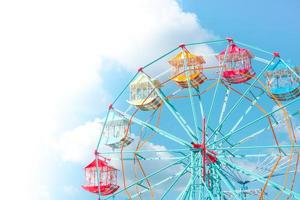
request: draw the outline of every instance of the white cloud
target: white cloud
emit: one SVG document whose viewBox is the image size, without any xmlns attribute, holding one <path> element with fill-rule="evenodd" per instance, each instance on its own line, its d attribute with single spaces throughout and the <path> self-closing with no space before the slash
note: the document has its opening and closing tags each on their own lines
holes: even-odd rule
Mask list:
<svg viewBox="0 0 300 200">
<path fill-rule="evenodd" d="M 41 159 L 51 162 L 44 157 L 49 154 L 49 146 L 61 125 L 67 122 L 60 119 L 69 120 L 73 117 L 66 111 L 80 106 L 75 101 L 85 92 L 96 85 L 99 91 L 99 102 L 106 106 L 110 95 L 103 89 L 103 78 L 101 74 L 106 66 L 102 59 L 108 59 L 127 70 L 135 70 L 138 65 L 142 65 L 180 43 L 208 39 L 212 37 L 208 32 L 199 25 L 196 15 L 182 11 L 175 0 L 162 0 L 98 1 L 94 0 L 82 1 L 61 0 L 47 1 L 32 0 L 26 1 L 15 0 L 0 2 L 0 25 L 4 31 L 0 32 L 1 45 L 0 50 L 1 59 L 0 90 L 2 94 L 0 106 L 1 114 L 1 139 L 0 150 L 2 159 L 7 163 L 23 163 L 22 167 L 23 173 L 11 177 L 6 171 L 19 171 L 19 165 L 1 166 L 1 176 L 6 184 L 0 186 L 4 192 L 0 195 L 2 199 L 11 199 L 11 194 L 15 192 L 11 186 L 17 178 L 24 191 L 19 191 L 24 199 L 34 199 L 35 189 L 39 185 L 43 176 L 48 176 L 42 170 L 53 170 L 53 166 L 41 163 Z M 72 141 L 74 145 L 80 145 L 80 141 L 75 140 L 80 131 L 80 126 L 74 134 L 68 133 L 62 136 L 61 141 Z M 64 151 L 66 153 L 64 159 L 78 159 L 79 152 L 71 152 L 73 145 L 67 144 Z M 82 138 L 83 142 L 95 144 L 96 139 L 88 138 Z"/>
<path fill-rule="evenodd" d="M 64 193 L 70 196 L 73 196 L 77 194 L 75 193 L 77 193 L 79 189 L 76 187 L 72 185 L 66 185 L 68 186 L 64 186 L 63 189 Z"/>
<path fill-rule="evenodd" d="M 86 122 L 85 124 L 78 127 L 61 135 L 57 143 L 52 143 L 56 149 L 60 154 L 63 160 L 65 161 L 78 162 L 78 163 L 83 162 L 83 163 L 88 161 L 91 160 L 95 146 L 99 137 L 100 133 L 101 126 L 99 122 L 99 119 L 96 119 L 92 122 Z"/>
<path fill-rule="evenodd" d="M 188 42 L 198 40 L 206 40 L 213 37 L 208 32 L 199 25 L 195 14 L 182 12 L 182 10 L 174 0 L 147 0 L 143 1 L 136 0 L 132 1 L 116 1 L 112 1 L 100 10 L 102 17 L 110 18 L 103 25 L 102 45 L 104 50 L 103 54 L 108 57 L 121 63 L 130 69 L 137 69 L 138 66 L 145 64 L 149 62 L 165 51 L 175 47 L 182 42 Z M 125 7 L 129 9 L 124 9 Z"/>
</svg>

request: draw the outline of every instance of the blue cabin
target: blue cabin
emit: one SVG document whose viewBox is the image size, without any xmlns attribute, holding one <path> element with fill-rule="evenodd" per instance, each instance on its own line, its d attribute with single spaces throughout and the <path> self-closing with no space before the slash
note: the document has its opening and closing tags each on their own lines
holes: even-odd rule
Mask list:
<svg viewBox="0 0 300 200">
<path fill-rule="evenodd" d="M 289 68 L 280 60 L 279 60 L 270 65 L 270 66 L 265 73 L 265 77 L 267 78 L 267 84 L 269 88 L 269 92 L 268 92 L 270 97 L 276 100 L 283 101 L 288 101 L 297 98 L 300 94 L 300 81 L 299 77 L 300 71 L 300 66 L 298 67 L 293 68 L 293 71 Z"/>
</svg>

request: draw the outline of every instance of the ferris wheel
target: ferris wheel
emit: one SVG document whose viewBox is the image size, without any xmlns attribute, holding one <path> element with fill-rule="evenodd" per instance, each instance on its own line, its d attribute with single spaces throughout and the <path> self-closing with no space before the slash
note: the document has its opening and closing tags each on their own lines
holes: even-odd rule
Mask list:
<svg viewBox="0 0 300 200">
<path fill-rule="evenodd" d="M 146 65 L 138 68 L 137 72 L 109 107 L 106 117 L 101 122 L 100 138 L 96 145 L 95 159 L 84 168 L 86 183 L 82 186 L 86 191 L 96 194 L 98 199 L 187 199 L 191 200 L 256 199 L 300 199 L 299 155 L 299 146 L 297 140 L 299 133 L 295 124 L 300 117 L 300 67 L 291 65 L 281 58 L 278 52 L 273 53 L 232 39 L 232 37 L 220 40 L 182 44 Z"/>
</svg>

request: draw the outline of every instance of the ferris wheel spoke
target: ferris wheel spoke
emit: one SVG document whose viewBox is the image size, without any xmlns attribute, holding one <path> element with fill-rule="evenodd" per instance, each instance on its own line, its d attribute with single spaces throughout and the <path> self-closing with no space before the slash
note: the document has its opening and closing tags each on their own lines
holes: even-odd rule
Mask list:
<svg viewBox="0 0 300 200">
<path fill-rule="evenodd" d="M 146 161 L 161 160 L 176 160 L 184 158 L 185 157 L 164 157 L 166 158 L 162 157 L 146 157 L 142 156 L 139 154 L 135 153 L 136 156 L 137 154 L 137 158 L 138 156 L 141 160 Z M 125 158 L 112 158 L 109 160 L 115 160 L 119 161 L 121 160 L 126 161 L 130 161 L 135 160 L 135 158 L 129 157 Z"/>
<path fill-rule="evenodd" d="M 188 149 L 175 149 L 159 150 L 146 150 L 130 151 L 124 150 L 122 151 L 124 155 L 125 154 L 140 153 L 152 153 L 150 152 L 159 153 L 167 152 L 170 153 L 176 153 L 180 154 L 184 156 L 185 156 L 187 155 L 182 152 L 190 152 L 190 148 L 186 148 Z M 121 153 L 121 151 L 108 151 L 104 152 L 101 152 L 102 155 L 117 154 Z"/>
<path fill-rule="evenodd" d="M 248 127 L 265 118 L 268 117 L 274 113 L 275 113 L 284 108 L 288 107 L 288 106 L 293 104 L 297 102 L 298 101 L 300 101 L 300 98 L 297 98 L 295 99 L 284 105 L 283 105 L 272 111 L 267 113 L 264 115 L 256 119 L 251 122 L 250 122 L 236 130 L 232 132 L 230 132 L 223 137 L 219 139 L 214 142 L 210 143 L 208 146 L 212 145 L 213 144 L 221 141 L 225 139 L 227 139 L 240 131 Z"/>
<path fill-rule="evenodd" d="M 198 97 L 198 101 L 201 115 L 202 122 L 203 121 L 205 117 L 205 113 L 202 99 L 202 95 L 206 92 L 213 88 L 217 83 L 219 81 L 215 81 L 205 89 L 204 90 L 203 92 L 200 92 L 199 85 L 198 88 L 194 87 L 193 87 L 197 94 L 196 96 Z M 198 131 L 202 132 L 202 129 L 199 127 L 197 127 Z M 207 134 L 206 135 L 207 137 Z"/>
<path fill-rule="evenodd" d="M 296 199 L 300 199 L 300 194 L 293 191 L 289 189 L 278 184 L 271 180 L 268 180 L 268 178 L 264 178 L 263 176 L 259 175 L 258 174 L 237 165 L 233 163 L 232 163 L 220 158 L 219 161 L 224 164 L 246 175 L 252 177 L 256 178 L 260 183 L 265 184 L 267 180 L 268 181 L 268 185 L 272 187 L 272 188 L 282 192 L 289 196 L 290 195 L 296 198 Z"/>
<path fill-rule="evenodd" d="M 295 161 L 289 164 L 288 161 L 289 163 L 288 159 L 283 165 L 282 163 L 279 167 L 278 165 L 277 171 L 280 171 L 286 169 L 286 167 L 291 166 L 289 167 L 294 167 L 292 166 L 296 167 L 297 163 L 297 161 Z"/>
<path fill-rule="evenodd" d="M 222 76 L 222 69 L 221 67 L 221 71 L 218 76 L 218 77 L 217 81 L 218 80 L 215 88 L 212 101 L 210 107 L 208 114 L 207 121 L 207 126 L 209 126 L 209 123 L 210 119 L 213 106 L 214 106 L 217 93 L 221 80 Z M 228 53 L 228 50 L 230 45 L 227 45 L 225 52 L 225 54 L 223 62 L 222 61 L 221 66 L 223 66 L 227 57 Z M 208 139 L 207 143 L 209 141 Z"/>
<path fill-rule="evenodd" d="M 255 173 L 267 179 L 272 171 L 272 167 L 276 162 L 276 160 L 279 156 L 283 157 L 282 161 L 283 160 L 289 156 L 284 157 L 284 156 L 279 155 L 270 155 L 266 154 L 263 156 L 267 158 L 260 162 L 259 163 L 259 158 L 255 166 Z M 240 176 L 240 172 L 226 165 L 222 166 L 227 169 L 225 170 L 224 170 L 227 174 L 228 175 L 232 177 L 234 175 L 233 179 L 237 182 L 240 183 L 251 183 L 257 181 L 257 178 L 247 179 L 248 178 L 243 178 Z M 270 177 L 279 177 L 284 175 L 291 174 L 295 173 L 295 170 L 290 170 L 284 173 L 280 171 L 288 166 L 283 166 L 289 161 L 284 161 L 284 162 L 276 166 L 276 173 L 275 173 Z M 227 157 L 227 160 L 230 160 L 230 163 L 237 163 L 232 159 Z M 289 167 L 293 167 L 296 163 L 291 163 Z M 235 159 L 240 157 L 234 157 L 234 159 Z M 275 158 L 275 159 L 272 159 L 272 157 Z"/>
<path fill-rule="evenodd" d="M 243 116 L 241 116 L 241 117 L 229 132 L 233 132 L 238 126 L 246 116 L 257 103 L 258 101 L 264 93 L 264 91 L 263 91 L 257 96 L 254 95 L 250 89 L 250 93 L 254 99 L 254 100 L 251 101 L 251 104 L 245 112 Z M 231 146 L 235 146 L 248 140 L 256 136 L 261 134 L 262 133 L 266 130 L 268 130 L 272 127 L 270 126 L 267 127 L 262 129 L 256 132 L 252 135 L 252 134 L 241 140 L 237 143 Z M 270 116 L 274 119 L 275 123 L 272 124 L 273 128 L 276 124 L 277 126 L 279 122 L 275 120 L 273 115 Z M 232 90 L 238 93 L 240 93 L 239 92 L 229 86 Z M 228 142 L 227 140 L 224 141 Z M 224 142 L 220 143 L 223 144 L 223 143 Z"/>
<path fill-rule="evenodd" d="M 184 66 L 185 74 L 187 78 L 188 88 L 190 102 L 192 111 L 194 124 L 195 130 L 195 134 L 197 137 L 197 141 L 201 140 L 200 139 L 200 132 L 198 130 L 197 119 L 195 107 L 194 102 L 192 87 L 190 76 L 189 70 L 187 68 L 187 57 L 186 53 L 182 50 L 182 52 L 184 56 Z"/>
<path fill-rule="evenodd" d="M 227 87 L 226 90 L 226 92 L 224 96 L 224 99 L 222 107 L 219 118 L 219 124 L 220 124 L 223 118 L 227 105 L 230 93 L 230 91 Z M 211 130 L 212 132 L 212 133 L 208 139 L 208 142 L 214 135 L 214 142 L 217 138 L 217 134 L 218 136 L 217 132 L 218 133 L 222 135 L 220 132 L 222 127 L 221 126 L 219 130 L 215 132 L 212 130 Z M 226 142 L 228 143 L 227 139 Z M 212 128 L 208 128 L 210 129 Z"/>
<path fill-rule="evenodd" d="M 268 68 L 274 60 L 275 58 L 274 56 L 272 59 L 263 69 L 258 75 L 256 78 L 249 86 L 242 95 L 236 102 L 228 112 L 224 118 L 221 122 L 217 127 L 214 132 L 220 128 L 229 117 L 234 110 L 236 110 L 236 109 L 240 104 L 244 98 L 245 96 L 251 89 L 262 75 Z M 215 143 L 214 141 L 213 143 Z"/>
<path fill-rule="evenodd" d="M 140 126 L 149 128 L 150 130 L 154 131 L 159 134 L 175 142 L 185 146 L 190 147 L 191 145 L 189 143 L 182 139 L 172 134 L 158 128 L 157 127 L 147 123 L 137 118 L 127 114 L 119 110 L 115 109 L 113 109 L 113 110 L 121 115 L 128 120 L 130 120 L 136 124 L 140 125 Z"/>
<path fill-rule="evenodd" d="M 236 147 L 241 145 L 242 144 L 247 143 L 245 142 L 249 141 L 254 138 L 260 135 L 266 131 L 270 130 L 271 126 L 267 126 L 269 127 L 264 128 L 253 133 L 239 141 L 232 146 L 232 147 Z M 274 123 L 271 125 L 274 127 L 278 124 Z"/>
<path fill-rule="evenodd" d="M 273 145 L 267 145 L 263 146 L 252 146 L 236 147 L 232 147 L 226 148 L 228 147 L 224 147 L 208 148 L 211 150 L 224 150 L 231 149 L 248 150 L 253 150 L 266 149 L 279 148 L 279 147 L 283 149 L 286 148 L 296 148 L 300 147 L 300 145 L 279 145 L 281 146 Z"/>
<path fill-rule="evenodd" d="M 254 99 L 246 110 L 238 120 L 233 126 L 231 130 L 228 132 L 234 132 L 241 123 L 250 112 L 263 94 L 262 92 L 260 95 L 256 96 L 254 96 Z M 223 145 L 224 140 L 222 143 Z M 216 141 L 215 139 L 214 141 Z"/>
<path fill-rule="evenodd" d="M 176 199 L 177 200 L 183 200 L 181 199 L 185 200 L 188 195 L 189 195 L 190 189 L 192 185 L 192 181 L 189 181 L 189 182 L 183 190 Z"/>
<path fill-rule="evenodd" d="M 281 156 L 283 157 L 293 155 L 298 153 L 296 152 L 293 153 L 284 155 L 281 154 L 283 153 L 269 153 L 253 154 L 234 154 L 234 156 L 229 156 L 225 154 L 223 155 L 219 155 L 218 158 L 232 159 L 233 158 L 237 159 L 254 158 L 259 158 L 271 156 Z"/>
<path fill-rule="evenodd" d="M 161 89 L 157 88 L 153 83 L 148 75 L 143 72 L 147 78 L 149 82 L 152 86 L 156 92 L 156 93 L 164 103 L 168 109 L 175 118 L 185 131 L 191 139 L 193 141 L 197 140 L 197 138 L 195 135 L 195 134 L 189 126 L 187 122 L 185 120 L 181 115 L 169 101 L 165 94 L 163 93 Z"/>
<path fill-rule="evenodd" d="M 222 108 L 219 118 L 219 124 L 220 124 L 223 118 L 227 105 L 230 93 L 231 90 L 227 88 L 226 89 L 226 94 L 225 94 Z"/>
<path fill-rule="evenodd" d="M 286 173 L 277 173 L 273 174 L 272 178 L 273 177 L 276 177 L 283 176 L 287 174 L 292 174 L 296 172 L 294 171 L 290 171 Z M 248 182 L 254 182 L 259 180 L 256 178 L 252 179 Z M 262 175 L 263 178 L 267 179 L 269 175 L 267 174 Z"/>
<path fill-rule="evenodd" d="M 238 120 L 231 130 L 229 132 L 235 130 L 247 115 L 257 103 L 258 101 L 264 93 L 264 91 L 262 91 L 259 95 L 255 96 L 249 89 L 249 93 L 253 96 L 254 100 L 251 99 L 251 103 L 250 105 L 243 114 Z M 219 124 L 221 124 L 225 110 L 228 99 L 229 92 L 232 90 L 233 91 L 242 96 L 244 95 L 242 94 L 232 87 L 224 82 L 221 83 L 227 88 L 227 89 L 221 113 L 219 120 Z M 215 136 L 214 141 L 215 142 L 217 138 L 218 132 L 220 135 L 220 131 L 222 127 L 221 125 L 220 128 L 215 131 L 212 131 L 212 134 L 208 139 L 209 142 L 213 135 Z M 251 98 L 248 98 L 245 96 L 243 96 L 249 100 Z M 227 139 L 226 142 L 228 142 Z M 228 96 L 227 94 L 228 92 Z"/>
<path fill-rule="evenodd" d="M 176 199 L 177 200 L 185 199 L 185 197 L 187 193 L 187 192 L 189 189 L 191 185 L 190 181 L 178 196 Z"/>
<path fill-rule="evenodd" d="M 167 195 L 176 184 L 180 179 L 187 171 L 187 170 L 191 164 L 191 163 L 190 161 L 188 165 L 186 165 L 186 166 L 179 174 L 175 180 L 173 182 L 166 190 L 163 195 L 162 194 L 161 200 L 165 199 L 165 198 Z"/>
<path fill-rule="evenodd" d="M 198 88 L 194 88 L 195 90 L 198 94 L 197 96 L 198 96 L 199 107 L 200 109 L 201 117 L 203 120 L 205 116 L 204 107 L 203 109 L 203 104 L 201 96 L 199 86 Z"/>
<path fill-rule="evenodd" d="M 170 164 L 144 177 L 133 183 L 118 191 L 112 195 L 108 196 L 109 197 L 104 198 L 104 200 L 108 199 L 113 198 L 117 195 L 131 188 L 132 187 L 142 183 L 144 181 L 156 175 L 173 166 L 175 166 L 181 164 L 181 162 L 182 162 L 189 157 L 191 156 L 189 155 L 184 158 Z"/>
<path fill-rule="evenodd" d="M 248 141 L 253 138 L 258 136 L 266 131 L 270 130 L 271 128 L 271 127 L 269 124 L 268 126 L 257 131 L 244 138 L 233 145 L 232 147 L 235 147 L 240 145 Z M 281 119 L 283 120 L 279 120 L 273 123 L 272 122 L 272 127 L 274 127 L 274 128 L 280 125 L 282 125 L 282 121 L 283 122 L 287 119 Z M 289 116 L 290 118 L 299 114 L 297 110 L 296 112 L 292 114 Z"/>
<path fill-rule="evenodd" d="M 235 199 L 239 199 L 239 200 L 241 199 L 236 192 L 236 190 L 232 182 L 223 174 L 222 170 L 219 165 L 215 164 L 214 166 L 216 166 L 216 171 L 218 175 L 219 175 L 221 179 L 225 184 L 230 191 L 231 189 L 231 191 L 233 194 L 235 198 Z"/>
<path fill-rule="evenodd" d="M 168 177 L 156 183 L 151 185 L 152 188 L 155 188 L 161 185 L 162 184 L 163 184 L 179 176 L 181 172 L 180 172 L 178 173 L 177 173 L 174 175 Z M 132 199 L 136 199 L 134 198 L 138 197 L 138 195 L 148 192 L 150 190 L 147 188 L 145 189 L 140 192 L 139 193 L 139 194 L 132 195 Z"/>
<path fill-rule="evenodd" d="M 268 160 L 265 164 L 263 163 L 257 166 L 255 172 L 256 170 L 256 174 L 263 176 L 264 178 L 268 178 L 269 174 L 273 173 L 272 174 L 272 177 L 274 177 L 273 166 L 277 165 L 276 166 L 276 169 L 274 170 L 278 170 L 278 167 L 279 161 L 278 164 L 276 164 L 279 157 L 281 158 L 281 156 L 274 156 L 272 157 L 274 158 L 270 157 L 271 159 Z M 267 174 L 267 177 L 265 177 L 265 174 Z M 266 160 L 269 158 L 265 159 Z"/>
<path fill-rule="evenodd" d="M 233 146 L 233 144 L 229 141 L 227 140 L 229 139 L 224 139 L 224 140 L 229 146 Z M 221 132 L 221 130 L 218 130 L 217 132 L 220 136 L 224 136 L 224 133 Z M 213 128 L 209 127 L 208 128 L 212 133 L 214 131 Z M 214 148 L 213 146 L 212 148 Z"/>
</svg>

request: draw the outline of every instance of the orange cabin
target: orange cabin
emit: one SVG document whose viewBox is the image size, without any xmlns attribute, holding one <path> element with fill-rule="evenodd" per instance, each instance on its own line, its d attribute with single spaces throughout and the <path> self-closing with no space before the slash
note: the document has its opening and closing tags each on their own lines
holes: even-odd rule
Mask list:
<svg viewBox="0 0 300 200">
<path fill-rule="evenodd" d="M 205 61 L 202 56 L 198 56 L 191 53 L 184 47 L 183 47 L 181 52 L 174 57 L 169 61 L 169 63 L 172 67 L 172 72 L 171 77 L 173 81 L 174 81 L 183 88 L 188 88 L 189 84 L 188 83 L 189 80 L 192 87 L 197 87 L 201 84 L 207 79 L 202 72 L 203 70 L 203 65 Z"/>
</svg>

